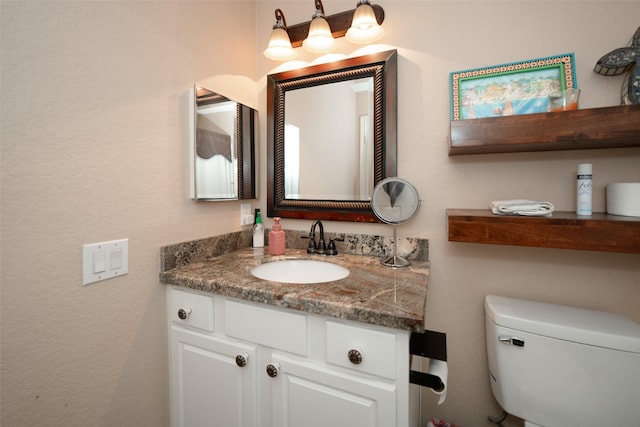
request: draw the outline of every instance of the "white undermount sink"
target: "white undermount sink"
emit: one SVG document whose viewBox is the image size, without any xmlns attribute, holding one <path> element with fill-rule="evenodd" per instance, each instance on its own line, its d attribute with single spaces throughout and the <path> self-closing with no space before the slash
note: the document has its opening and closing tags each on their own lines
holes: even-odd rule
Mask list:
<svg viewBox="0 0 640 427">
<path fill-rule="evenodd" d="M 291 259 L 286 260 L 267 262 L 254 267 L 251 271 L 252 275 L 260 279 L 278 282 L 303 284 L 328 282 L 343 279 L 349 275 L 349 270 L 342 266 L 329 262 L 315 260 Z"/>
</svg>

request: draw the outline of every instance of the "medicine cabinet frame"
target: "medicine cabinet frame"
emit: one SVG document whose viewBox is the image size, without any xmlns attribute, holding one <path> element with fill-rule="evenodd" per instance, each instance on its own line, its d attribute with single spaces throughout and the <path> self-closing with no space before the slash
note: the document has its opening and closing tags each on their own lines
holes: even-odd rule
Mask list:
<svg viewBox="0 0 640 427">
<path fill-rule="evenodd" d="M 256 142 L 258 121 L 257 110 L 198 85 L 194 85 L 189 92 L 190 114 L 190 138 L 189 142 L 190 150 L 190 197 L 197 202 L 223 201 L 253 199 L 257 198 L 257 175 Z M 233 180 L 234 192 L 226 195 L 219 195 L 213 196 L 199 193 L 198 176 L 199 171 L 197 142 L 198 128 L 198 107 L 210 106 L 216 104 L 227 104 L 232 106 L 234 119 L 233 128 L 233 146 L 230 150 L 232 158 L 229 160 L 235 169 Z"/>
</svg>

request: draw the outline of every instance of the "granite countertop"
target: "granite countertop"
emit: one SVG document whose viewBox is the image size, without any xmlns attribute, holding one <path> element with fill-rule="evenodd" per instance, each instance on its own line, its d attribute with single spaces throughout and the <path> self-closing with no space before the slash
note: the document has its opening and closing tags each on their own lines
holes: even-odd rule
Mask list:
<svg viewBox="0 0 640 427">
<path fill-rule="evenodd" d="M 287 249 L 285 255 L 269 256 L 267 247 L 259 249 L 240 248 L 231 252 L 175 266 L 160 273 L 160 281 L 163 283 L 245 300 L 316 314 L 400 329 L 422 332 L 425 328 L 425 311 L 429 269 L 429 261 L 411 260 L 411 266 L 400 268 L 393 268 L 382 265 L 379 257 L 339 253 L 337 256 L 309 255 L 303 249 Z M 347 267 L 350 271 L 349 276 L 341 280 L 315 284 L 293 284 L 268 281 L 256 278 L 250 272 L 253 267 L 264 262 L 291 259 L 310 259 L 331 262 Z"/>
</svg>

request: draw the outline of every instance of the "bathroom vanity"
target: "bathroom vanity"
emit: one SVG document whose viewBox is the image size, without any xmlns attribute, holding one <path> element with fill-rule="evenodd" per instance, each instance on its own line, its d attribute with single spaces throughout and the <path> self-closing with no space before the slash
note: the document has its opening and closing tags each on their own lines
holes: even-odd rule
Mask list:
<svg viewBox="0 0 640 427">
<path fill-rule="evenodd" d="M 171 426 L 418 426 L 418 387 L 409 383 L 409 340 L 412 331 L 423 331 L 429 261 L 412 260 L 410 267 L 395 269 L 382 266 L 378 257 L 343 254 L 333 257 L 310 255 L 299 249 L 287 249 L 287 255 L 272 257 L 263 249 L 244 248 L 204 260 L 185 263 L 161 272 L 160 280 L 167 284 L 171 355 Z M 259 264 L 293 258 L 321 260 L 338 264 L 349 269 L 349 277 L 331 282 L 301 284 L 266 281 L 252 276 L 251 269 Z"/>
</svg>

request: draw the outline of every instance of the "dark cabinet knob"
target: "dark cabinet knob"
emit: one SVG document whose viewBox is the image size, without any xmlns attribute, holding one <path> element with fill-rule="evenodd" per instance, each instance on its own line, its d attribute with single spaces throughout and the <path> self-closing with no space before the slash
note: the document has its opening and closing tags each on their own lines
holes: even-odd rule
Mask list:
<svg viewBox="0 0 640 427">
<path fill-rule="evenodd" d="M 249 357 L 247 353 L 241 353 L 236 356 L 235 361 L 238 367 L 244 367 L 247 365 Z"/>
<path fill-rule="evenodd" d="M 348 358 L 351 363 L 357 365 L 362 363 L 363 359 L 362 352 L 358 349 L 350 349 L 348 353 Z"/>
<path fill-rule="evenodd" d="M 181 320 L 185 320 L 189 317 L 192 312 L 192 309 L 190 308 L 185 308 L 187 309 L 181 308 L 178 311 L 178 316 Z"/>
<path fill-rule="evenodd" d="M 278 377 L 279 368 L 279 364 L 277 363 L 271 363 L 267 365 L 266 370 L 267 373 L 269 377 L 274 378 Z"/>
</svg>

